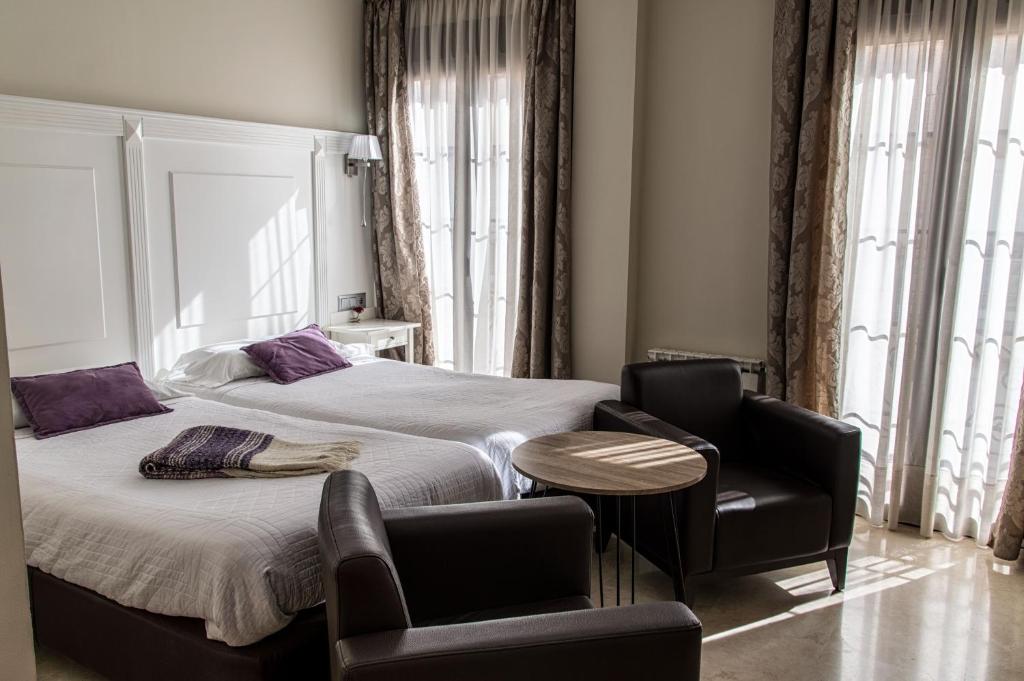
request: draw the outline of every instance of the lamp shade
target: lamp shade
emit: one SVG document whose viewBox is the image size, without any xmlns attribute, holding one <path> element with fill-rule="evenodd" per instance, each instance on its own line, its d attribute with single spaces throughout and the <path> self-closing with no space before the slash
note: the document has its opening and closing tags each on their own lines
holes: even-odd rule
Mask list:
<svg viewBox="0 0 1024 681">
<path fill-rule="evenodd" d="M 354 135 L 352 140 L 349 152 L 349 158 L 353 160 L 372 161 L 382 160 L 382 156 L 378 139 L 375 135 Z"/>
</svg>

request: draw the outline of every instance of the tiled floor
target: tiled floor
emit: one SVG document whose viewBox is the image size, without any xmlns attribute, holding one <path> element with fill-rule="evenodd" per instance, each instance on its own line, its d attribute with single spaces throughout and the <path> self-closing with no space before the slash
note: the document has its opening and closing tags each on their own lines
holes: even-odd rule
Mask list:
<svg viewBox="0 0 1024 681">
<path fill-rule="evenodd" d="M 705 627 L 702 669 L 703 681 L 845 680 L 1008 681 L 1024 677 L 1024 564 L 1001 563 L 970 541 L 955 543 L 941 538 L 921 539 L 911 527 L 897 533 L 870 527 L 858 520 L 845 593 L 833 595 L 824 563 L 702 585 L 696 610 Z M 39 681 L 96 681 L 100 678 L 42 649 L 38 661 Z M 638 600 L 670 599 L 671 580 L 643 560 L 637 572 Z M 605 594 L 614 603 L 614 552 L 605 554 Z M 623 550 L 623 586 L 628 590 L 628 550 Z"/>
</svg>

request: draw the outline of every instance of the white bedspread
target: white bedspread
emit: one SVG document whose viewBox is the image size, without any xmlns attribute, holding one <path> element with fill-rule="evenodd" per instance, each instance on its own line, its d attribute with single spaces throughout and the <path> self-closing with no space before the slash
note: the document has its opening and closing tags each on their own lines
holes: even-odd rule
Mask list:
<svg viewBox="0 0 1024 681">
<path fill-rule="evenodd" d="M 451 372 L 443 369 L 388 360 L 355 362 L 353 367 L 282 386 L 265 377 L 241 380 L 213 389 L 194 389 L 198 395 L 231 404 L 323 421 L 361 425 L 391 431 L 468 443 L 489 455 L 499 473 L 506 498 L 525 490 L 527 482 L 510 466 L 511 451 L 527 439 L 551 433 L 590 429 L 595 404 L 602 400 L 619 398 L 619 386 L 591 381 L 573 380 L 516 379 Z"/>
<path fill-rule="evenodd" d="M 69 582 L 86 587 L 125 605 L 157 613 L 204 618 L 208 637 L 234 645 L 250 644 L 286 626 L 296 612 L 322 602 L 316 529 L 318 507 L 325 475 L 270 479 L 147 480 L 138 473 L 139 460 L 187 427 L 208 424 L 254 429 L 299 442 L 358 440 L 362 451 L 354 467 L 369 476 L 384 507 L 401 507 L 499 499 L 502 493 L 492 465 L 478 450 L 461 444 L 263 413 L 193 398 L 169 401 L 175 412 L 38 441 L 20 430 L 17 445 L 28 564 Z"/>
</svg>

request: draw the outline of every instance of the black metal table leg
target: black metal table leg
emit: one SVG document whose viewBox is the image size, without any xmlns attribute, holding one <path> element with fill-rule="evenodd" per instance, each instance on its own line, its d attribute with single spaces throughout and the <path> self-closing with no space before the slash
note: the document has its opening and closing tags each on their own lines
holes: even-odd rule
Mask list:
<svg viewBox="0 0 1024 681">
<path fill-rule="evenodd" d="M 617 518 L 616 531 L 616 606 L 621 605 L 620 588 L 620 581 L 621 563 L 620 558 L 621 536 L 621 497 L 616 496 L 616 514 Z"/>
<path fill-rule="evenodd" d="M 676 584 L 676 598 L 682 602 L 686 601 L 684 576 L 681 555 L 680 540 L 674 498 L 672 493 L 668 493 L 669 508 L 671 519 L 672 532 L 674 539 L 675 566 L 678 574 L 673 579 Z"/>
<path fill-rule="evenodd" d="M 531 483 L 530 494 L 530 498 L 535 498 L 536 494 L 537 487 L 537 483 L 536 480 L 532 480 Z"/>
<path fill-rule="evenodd" d="M 602 512 L 603 500 L 599 495 L 595 497 L 597 509 L 597 530 L 598 534 L 595 548 L 597 556 L 599 579 L 599 591 L 600 607 L 604 608 L 603 577 L 603 557 L 602 555 L 603 533 Z"/>
<path fill-rule="evenodd" d="M 637 527 L 636 514 L 636 495 L 630 497 L 632 526 L 631 541 L 631 604 L 636 604 L 636 599 L 635 580 L 636 574 L 636 553 L 638 549 Z"/>
</svg>

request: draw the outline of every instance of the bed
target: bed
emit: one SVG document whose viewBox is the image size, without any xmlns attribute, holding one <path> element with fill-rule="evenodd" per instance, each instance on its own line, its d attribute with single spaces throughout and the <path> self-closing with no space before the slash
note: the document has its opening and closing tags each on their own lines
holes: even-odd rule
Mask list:
<svg viewBox="0 0 1024 681">
<path fill-rule="evenodd" d="M 219 402 L 315 420 L 356 425 L 468 444 L 485 453 L 495 466 L 508 499 L 528 489 L 529 482 L 511 468 L 511 450 L 527 439 L 550 433 L 590 429 L 594 405 L 602 400 L 619 398 L 618 385 L 579 380 L 516 379 L 463 373 L 364 355 L 351 355 L 352 367 L 280 386 L 266 377 L 240 379 L 215 388 L 202 388 L 175 382 L 175 387 Z"/>
<path fill-rule="evenodd" d="M 142 624 L 152 612 L 161 626 L 185 618 L 203 621 L 207 647 L 223 657 L 257 648 L 264 659 L 274 657 L 258 645 L 268 637 L 287 638 L 293 618 L 297 628 L 320 631 L 315 608 L 322 600 L 315 524 L 324 475 L 268 479 L 147 480 L 137 472 L 140 457 L 166 443 L 187 426 L 210 424 L 256 429 L 298 442 L 358 440 L 362 453 L 353 467 L 367 473 L 385 507 L 404 507 L 501 499 L 501 485 L 492 465 L 479 451 L 466 445 L 353 426 L 305 420 L 186 397 L 169 401 L 172 413 L 113 424 L 45 440 L 35 440 L 26 428 L 17 432 L 17 443 L 27 560 L 30 567 L 36 616 L 48 612 L 51 621 L 36 624 L 45 645 L 45 632 L 61 628 L 55 618 L 78 611 L 67 604 L 83 602 L 86 610 L 118 605 Z M 105 617 L 91 611 L 86 620 L 98 627 Z"/>
</svg>

